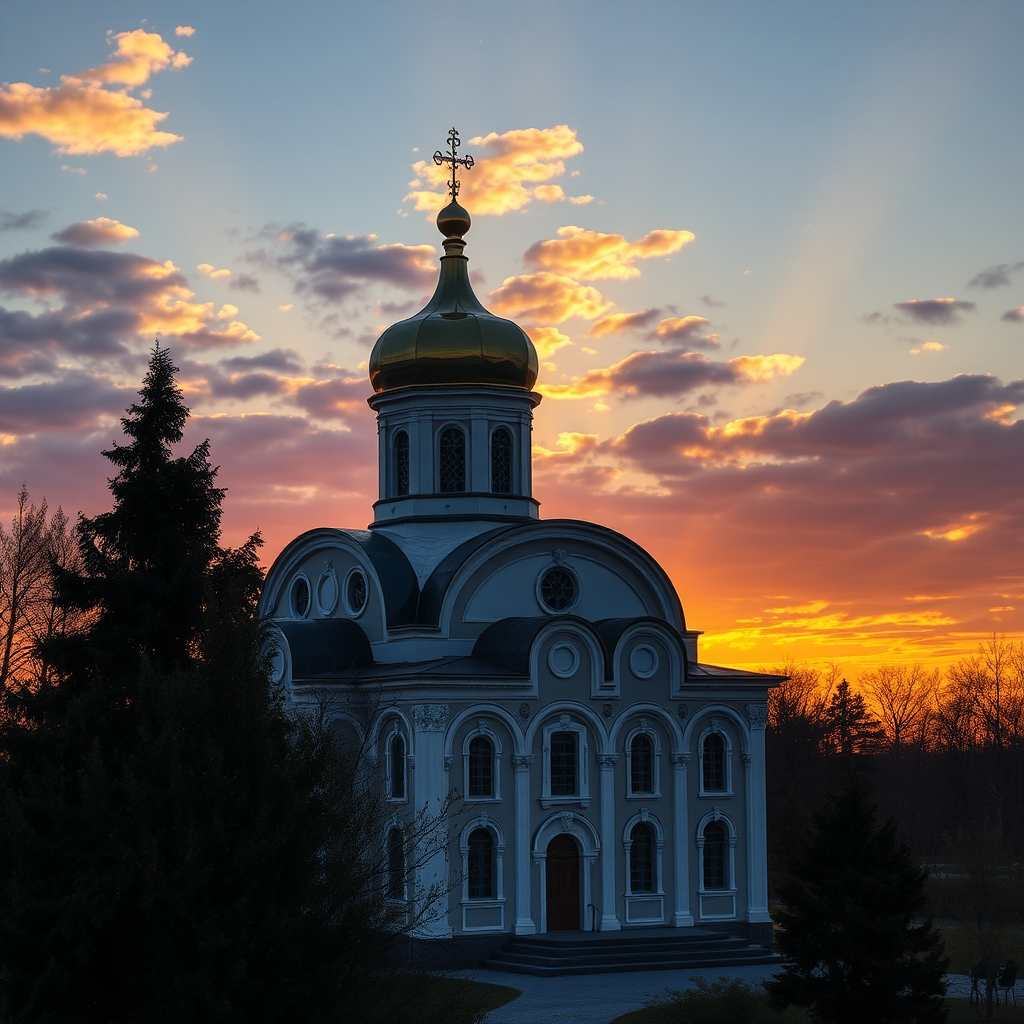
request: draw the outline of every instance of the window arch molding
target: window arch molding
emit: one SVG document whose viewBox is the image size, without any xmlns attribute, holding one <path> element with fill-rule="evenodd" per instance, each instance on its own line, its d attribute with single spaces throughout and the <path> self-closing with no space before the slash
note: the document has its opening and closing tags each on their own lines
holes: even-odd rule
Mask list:
<svg viewBox="0 0 1024 1024">
<path fill-rule="evenodd" d="M 701 818 L 697 825 L 695 838 L 698 852 L 698 893 L 714 895 L 725 893 L 735 893 L 738 888 L 736 881 L 735 851 L 738 835 L 732 819 L 716 806 Z M 705 831 L 708 825 L 716 823 L 725 827 L 725 887 L 718 889 L 708 889 L 705 885 L 705 856 L 706 840 Z"/>
<path fill-rule="evenodd" d="M 517 720 L 508 710 L 498 705 L 482 703 L 464 709 L 450 721 L 446 731 L 444 750 L 444 755 L 454 755 L 455 751 L 455 740 L 466 723 L 475 720 L 478 728 L 480 718 L 486 719 L 489 728 L 498 734 L 502 726 L 507 730 L 512 753 L 527 753 L 527 743 L 521 720 Z"/>
<path fill-rule="evenodd" d="M 438 493 L 450 493 L 454 494 L 467 492 L 468 470 L 472 463 L 468 431 L 465 424 L 457 421 L 449 421 L 439 425 L 434 434 L 435 472 L 435 480 Z M 451 431 L 457 431 L 461 438 L 462 457 L 461 462 L 461 475 L 458 467 L 450 467 L 446 465 L 446 454 L 444 450 L 446 443 L 446 436 Z"/>
<path fill-rule="evenodd" d="M 661 738 L 657 730 L 652 728 L 650 720 L 646 717 L 641 717 L 626 735 L 624 742 L 624 748 L 626 772 L 626 799 L 653 799 L 661 796 L 660 773 L 661 751 Z M 652 790 L 633 790 L 633 740 L 641 736 L 645 737 L 650 742 L 652 762 L 651 768 Z"/>
<path fill-rule="evenodd" d="M 712 718 L 710 722 L 700 733 L 697 744 L 698 773 L 698 796 L 730 797 L 734 796 L 733 783 L 733 746 L 730 730 L 726 729 L 718 718 Z M 723 768 L 723 788 L 710 788 L 706 785 L 707 775 L 705 761 L 709 737 L 716 736 L 722 745 Z"/>
<path fill-rule="evenodd" d="M 462 829 L 459 840 L 459 847 L 462 858 L 462 902 L 469 902 L 469 855 L 471 834 L 478 829 L 483 829 L 491 834 L 494 844 L 495 869 L 494 884 L 494 896 L 482 898 L 504 902 L 503 858 L 506 845 L 505 833 L 500 823 L 485 812 L 471 819 Z"/>
<path fill-rule="evenodd" d="M 391 496 L 396 497 L 408 496 L 411 491 L 411 439 L 409 430 L 404 425 L 396 429 L 392 435 L 390 447 L 391 460 L 390 487 Z"/>
<path fill-rule="evenodd" d="M 587 726 L 572 714 L 565 712 L 557 716 L 551 715 L 546 718 L 542 733 L 542 783 L 541 806 L 546 809 L 555 805 L 574 804 L 586 809 L 590 803 L 589 774 L 589 757 L 590 751 Z M 571 794 L 553 794 L 552 777 L 552 739 L 559 734 L 572 736 L 576 739 L 573 754 L 573 764 L 575 775 L 575 792 Z"/>
<path fill-rule="evenodd" d="M 384 776 L 386 801 L 396 803 L 409 803 L 409 769 L 414 762 L 410 749 L 407 730 L 399 719 L 391 718 L 382 730 L 382 751 L 384 766 Z M 396 748 L 400 742 L 401 749 Z"/>
<path fill-rule="evenodd" d="M 622 842 L 625 853 L 624 859 L 625 873 L 625 896 L 633 896 L 632 883 L 631 860 L 634 828 L 641 824 L 650 828 L 654 834 L 653 888 L 649 891 L 644 891 L 643 895 L 664 895 L 663 850 L 666 840 L 665 830 L 659 819 L 644 807 L 639 812 L 628 819 L 624 826 L 622 834 Z"/>
<path fill-rule="evenodd" d="M 472 803 L 491 802 L 499 802 L 501 798 L 500 788 L 502 753 L 500 737 L 486 718 L 481 717 L 477 721 L 476 726 L 465 733 L 462 744 L 463 776 L 463 799 Z M 470 746 L 473 739 L 484 738 L 490 742 L 492 754 L 492 795 L 484 797 L 470 796 Z"/>
</svg>

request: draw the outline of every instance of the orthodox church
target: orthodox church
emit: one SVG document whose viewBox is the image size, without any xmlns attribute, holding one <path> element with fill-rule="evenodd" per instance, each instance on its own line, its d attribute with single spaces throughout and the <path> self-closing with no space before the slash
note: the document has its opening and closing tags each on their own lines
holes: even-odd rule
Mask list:
<svg viewBox="0 0 1024 1024">
<path fill-rule="evenodd" d="M 390 900 L 406 902 L 414 919 L 418 894 L 431 886 L 447 892 L 445 907 L 417 918 L 420 938 L 728 924 L 758 941 L 770 936 L 766 855 L 765 758 L 766 697 L 776 677 L 701 664 L 698 657 L 699 630 L 688 628 L 674 585 L 659 564 L 638 544 L 611 529 L 585 521 L 541 518 L 531 483 L 531 428 L 539 363 L 532 342 L 517 324 L 489 313 L 473 294 L 464 252 L 471 216 L 457 203 L 458 181 L 457 135 L 448 156 L 434 155 L 452 165 L 451 202 L 436 218 L 444 248 L 437 287 L 425 309 L 383 331 L 368 362 L 378 429 L 379 495 L 367 530 L 326 527 L 303 533 L 282 550 L 267 577 L 260 605 L 278 639 L 273 672 L 294 706 L 327 706 L 337 733 L 367 751 L 392 814 L 388 830 Z M 406 876 L 402 828 L 418 814 L 440 810 L 453 797 L 447 836 L 418 865 L 415 883 Z M 371 720 L 346 711 L 348 695 L 377 694 Z"/>
</svg>

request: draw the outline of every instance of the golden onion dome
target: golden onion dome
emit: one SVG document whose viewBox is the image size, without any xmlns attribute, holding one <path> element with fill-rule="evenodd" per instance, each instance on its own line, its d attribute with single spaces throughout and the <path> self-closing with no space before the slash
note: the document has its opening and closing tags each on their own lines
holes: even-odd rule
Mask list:
<svg viewBox="0 0 1024 1024">
<path fill-rule="evenodd" d="M 437 227 L 446 237 L 437 288 L 427 305 L 418 313 L 389 327 L 378 339 L 369 358 L 369 378 L 376 393 L 410 385 L 482 384 L 512 386 L 530 390 L 536 382 L 539 362 L 532 341 L 517 324 L 488 312 L 474 294 L 469 279 L 464 237 L 471 224 L 470 214 L 453 199 L 437 216 Z"/>
</svg>

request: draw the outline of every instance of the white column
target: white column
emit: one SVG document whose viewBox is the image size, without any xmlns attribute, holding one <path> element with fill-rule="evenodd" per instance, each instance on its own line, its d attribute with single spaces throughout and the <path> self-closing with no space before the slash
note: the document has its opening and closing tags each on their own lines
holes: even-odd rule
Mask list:
<svg viewBox="0 0 1024 1024">
<path fill-rule="evenodd" d="M 530 771 L 535 759 L 532 754 L 512 754 L 515 783 L 515 858 L 516 916 L 514 931 L 517 935 L 536 934 L 537 928 L 531 914 L 531 875 L 530 842 L 531 832 Z"/>
<path fill-rule="evenodd" d="M 763 923 L 772 921 L 768 909 L 767 843 L 765 756 L 765 733 L 767 721 L 767 704 L 747 704 L 746 712 L 750 726 L 750 750 L 744 754 L 746 806 L 748 903 L 747 922 Z"/>
<path fill-rule="evenodd" d="M 600 769 L 601 859 L 602 906 L 599 927 L 601 931 L 621 930 L 621 925 L 617 917 L 616 883 L 616 856 L 617 846 L 615 832 L 615 784 L 614 769 L 620 755 L 614 753 L 598 755 Z"/>
<path fill-rule="evenodd" d="M 449 938 L 453 934 L 448 922 L 448 887 L 447 824 L 441 820 L 448 793 L 443 755 L 444 733 L 450 714 L 448 705 L 413 705 L 415 763 L 414 806 L 423 809 L 425 837 L 416 853 L 419 864 L 416 913 L 420 921 L 414 932 L 419 938 Z"/>
<path fill-rule="evenodd" d="M 671 753 L 673 771 L 673 849 L 674 887 L 674 905 L 673 926 L 678 927 L 693 927 L 694 921 L 689 904 L 690 888 L 688 857 L 690 839 L 688 821 L 687 767 L 691 757 L 690 753 Z"/>
<path fill-rule="evenodd" d="M 472 408 L 470 422 L 467 429 L 467 440 L 470 446 L 466 469 L 466 490 L 473 492 L 490 492 L 490 463 L 489 424 L 485 409 Z"/>
</svg>

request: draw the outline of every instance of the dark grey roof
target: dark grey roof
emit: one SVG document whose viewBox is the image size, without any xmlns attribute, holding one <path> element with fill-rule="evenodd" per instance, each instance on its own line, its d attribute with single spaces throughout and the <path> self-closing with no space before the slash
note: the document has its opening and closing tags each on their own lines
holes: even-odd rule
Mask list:
<svg viewBox="0 0 1024 1024">
<path fill-rule="evenodd" d="M 406 555 L 395 542 L 383 535 L 375 532 L 352 534 L 370 559 L 380 580 L 383 591 L 387 624 L 390 627 L 414 621 L 419 597 L 419 589 L 416 575 Z"/>
<path fill-rule="evenodd" d="M 369 640 L 359 624 L 346 619 L 316 619 L 312 620 L 281 620 L 276 623 L 286 637 L 292 661 L 292 678 L 299 679 L 327 675 L 337 675 L 372 666 L 374 661 Z"/>
<path fill-rule="evenodd" d="M 605 679 L 612 679 L 614 672 L 614 666 L 611 658 L 622 635 L 630 628 L 639 623 L 649 623 L 669 629 L 676 637 L 675 631 L 664 620 L 654 617 L 637 617 L 635 618 L 613 618 L 601 620 L 592 625 L 595 630 L 601 638 L 609 655 L 606 659 L 605 668 Z M 683 673 L 685 678 L 687 672 L 687 660 L 685 646 L 680 641 L 677 645 L 683 659 Z"/>
</svg>

